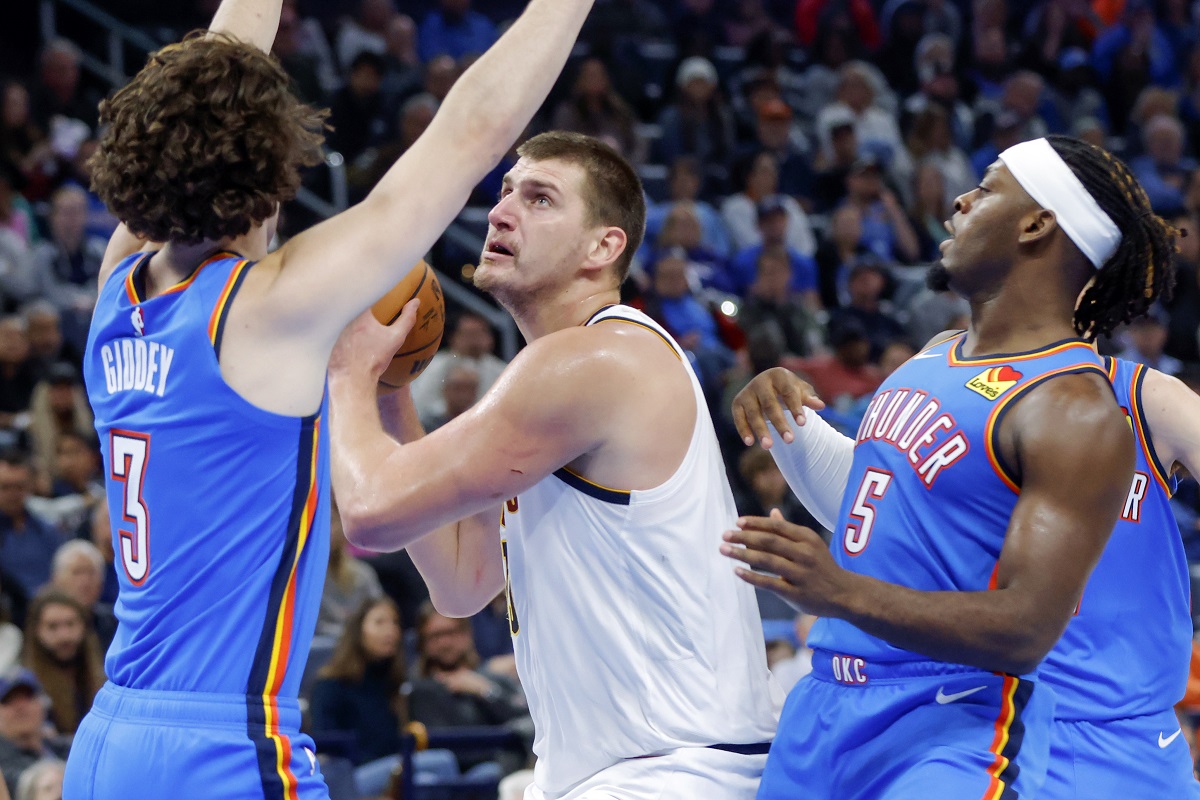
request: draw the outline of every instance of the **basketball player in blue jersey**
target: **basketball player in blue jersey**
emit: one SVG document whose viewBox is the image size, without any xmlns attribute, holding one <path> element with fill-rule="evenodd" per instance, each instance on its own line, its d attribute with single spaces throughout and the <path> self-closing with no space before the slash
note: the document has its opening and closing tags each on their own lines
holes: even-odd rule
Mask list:
<svg viewBox="0 0 1200 800">
<path fill-rule="evenodd" d="M 284 70 L 267 55 L 280 17 L 280 0 L 224 0 L 209 31 L 152 54 L 145 70 L 100 107 L 105 131 L 94 165 L 95 188 L 124 224 L 107 252 L 84 364 L 87 386 L 103 448 L 114 543 L 119 563 L 118 631 L 105 661 L 108 680 L 76 735 L 64 785 L 67 800 L 122 798 L 327 798 L 309 739 L 299 733 L 298 686 L 314 628 L 328 555 L 329 490 L 325 384 L 327 359 L 342 328 L 403 277 L 460 209 L 469 193 L 526 125 L 560 72 L 590 6 L 590 0 L 533 0 L 510 30 L 459 79 L 430 126 L 363 202 L 267 253 L 278 205 L 297 190 L 299 166 L 318 160 L 322 115 L 291 98 Z M 160 243 L 136 253 L 139 238 Z"/>
<path fill-rule="evenodd" d="M 347 535 L 355 543 L 384 551 L 406 546 L 429 586 L 432 601 L 445 615 L 472 615 L 506 588 L 518 671 L 535 725 L 536 776 L 526 800 L 751 800 L 756 791 L 783 697 L 768 675 L 754 591 L 734 576 L 718 551 L 721 536 L 737 515 L 701 387 L 681 347 L 649 317 L 620 303 L 620 286 L 644 232 L 645 206 L 638 175 L 612 148 L 590 137 L 554 131 L 525 142 L 489 217 L 489 232 L 475 280 L 511 312 L 529 343 L 476 406 L 424 437 L 406 391 L 376 400 L 377 379 L 411 323 L 411 312 L 389 328 L 364 315 L 346 331 L 331 358 L 333 478 Z"/>
<path fill-rule="evenodd" d="M 1049 770 L 1038 800 L 1121 800 L 1132 797 L 1200 798 L 1189 749 L 1178 728 L 1173 706 L 1184 695 L 1192 642 L 1189 572 L 1177 524 L 1168 504 L 1178 466 L 1200 475 L 1200 397 L 1177 379 L 1135 363 L 1105 357 L 1105 367 L 1137 441 L 1137 465 L 1121 516 L 1066 631 L 1040 667 L 1040 680 L 1053 689 L 1056 698 Z M 740 432 L 750 440 L 764 441 L 799 497 L 822 524 L 832 527 L 846 490 L 855 444 L 805 408 L 823 407 L 810 386 L 788 370 L 776 368 L 757 376 L 733 401 Z M 786 418 L 790 409 L 798 424 L 794 425 Z M 775 442 L 780 430 L 787 441 Z"/>
<path fill-rule="evenodd" d="M 1054 696 L 1036 670 L 1071 617 L 1133 483 L 1134 445 L 1101 360 L 1080 336 L 1101 333 L 1143 311 L 1170 280 L 1173 229 L 1156 217 L 1124 165 L 1094 147 L 1058 137 L 1024 143 L 1003 152 L 977 189 L 959 198 L 949 227 L 954 235 L 931 274 L 972 301 L 971 330 L 936 341 L 894 373 L 879 389 L 858 432 L 831 552 L 814 533 L 777 518 L 742 520 L 723 551 L 757 570 L 737 570 L 747 581 L 776 591 L 822 619 L 813 630 L 814 674 L 792 690 L 759 797 L 832 796 L 856 798 L 1033 796 L 1046 777 Z"/>
</svg>

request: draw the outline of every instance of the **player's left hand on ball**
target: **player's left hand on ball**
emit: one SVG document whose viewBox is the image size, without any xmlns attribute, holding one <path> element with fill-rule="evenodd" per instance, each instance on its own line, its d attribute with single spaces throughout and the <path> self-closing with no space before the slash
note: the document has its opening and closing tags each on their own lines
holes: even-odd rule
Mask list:
<svg viewBox="0 0 1200 800">
<path fill-rule="evenodd" d="M 739 567 L 734 570 L 741 579 L 755 586 L 770 590 L 807 612 L 819 616 L 830 615 L 830 602 L 841 589 L 839 579 L 843 572 L 835 563 L 824 540 L 813 530 L 786 521 L 777 509 L 772 511 L 770 517 L 743 517 L 738 520 L 739 529 L 726 532 L 723 537 L 726 543 L 721 546 L 721 553 L 745 564 L 752 569 Z"/>
<path fill-rule="evenodd" d="M 329 368 L 331 375 L 350 375 L 377 382 L 416 323 L 419 300 L 414 299 L 406 303 L 398 319 L 390 325 L 384 325 L 377 321 L 370 308 L 363 312 L 343 330 L 331 353 Z"/>
</svg>

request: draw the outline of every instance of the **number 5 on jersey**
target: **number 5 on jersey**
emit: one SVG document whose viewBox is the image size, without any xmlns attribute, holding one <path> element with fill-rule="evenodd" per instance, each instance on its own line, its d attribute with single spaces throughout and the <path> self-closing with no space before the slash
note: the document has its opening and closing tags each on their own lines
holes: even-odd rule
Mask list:
<svg viewBox="0 0 1200 800">
<path fill-rule="evenodd" d="M 852 556 L 857 556 L 867 547 L 875 521 L 876 511 L 873 501 L 881 500 L 889 487 L 893 476 L 890 472 L 873 469 L 868 469 L 855 495 L 854 503 L 849 513 L 849 520 L 844 532 L 844 548 L 846 553 Z"/>
<path fill-rule="evenodd" d="M 133 527 L 132 531 L 126 530 L 124 526 L 119 527 L 119 552 L 125 572 L 134 586 L 141 586 L 148 576 L 150 567 L 149 538 L 149 513 L 142 496 L 143 484 L 149 451 L 150 435 L 114 430 L 110 435 L 110 450 L 111 478 L 123 485 L 122 510 L 122 520 Z"/>
</svg>

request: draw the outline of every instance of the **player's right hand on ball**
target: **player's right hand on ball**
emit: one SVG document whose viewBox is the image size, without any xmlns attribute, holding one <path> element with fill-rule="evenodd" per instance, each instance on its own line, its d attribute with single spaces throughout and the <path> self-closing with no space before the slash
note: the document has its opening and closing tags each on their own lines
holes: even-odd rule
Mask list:
<svg viewBox="0 0 1200 800">
<path fill-rule="evenodd" d="M 347 377 L 376 384 L 415 325 L 420 300 L 414 299 L 406 303 L 399 318 L 389 326 L 378 322 L 369 308 L 361 314 L 343 330 L 332 351 L 329 364 L 330 377 Z"/>
<path fill-rule="evenodd" d="M 757 439 L 765 449 L 770 449 L 773 443 L 768 426 L 768 421 L 776 428 L 785 442 L 792 442 L 791 426 L 787 418 L 788 411 L 801 427 L 805 421 L 804 407 L 820 410 L 826 405 L 818 396 L 814 388 L 791 371 L 781 367 L 774 367 L 756 376 L 735 398 L 732 405 L 732 417 L 739 434 L 746 445 L 752 445 Z"/>
</svg>

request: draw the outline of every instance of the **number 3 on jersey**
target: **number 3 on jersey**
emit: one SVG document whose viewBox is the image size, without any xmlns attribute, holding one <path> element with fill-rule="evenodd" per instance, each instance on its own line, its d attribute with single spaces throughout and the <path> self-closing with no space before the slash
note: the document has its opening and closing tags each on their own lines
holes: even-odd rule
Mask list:
<svg viewBox="0 0 1200 800">
<path fill-rule="evenodd" d="M 110 450 L 111 478 L 123 485 L 122 514 L 123 521 L 133 526 L 132 533 L 123 527 L 119 528 L 119 551 L 124 569 L 130 581 L 136 586 L 141 586 L 148 576 L 150 565 L 149 542 L 149 513 L 142 496 L 143 483 L 149 451 L 150 439 L 148 435 L 123 431 L 112 431 L 110 435 Z"/>
<path fill-rule="evenodd" d="M 847 554 L 856 556 L 865 550 L 869 542 L 875 520 L 876 510 L 873 501 L 881 500 L 889 487 L 893 476 L 890 472 L 872 469 L 868 469 L 855 495 L 854 503 L 849 513 L 849 521 L 844 532 L 844 548 Z"/>
</svg>

